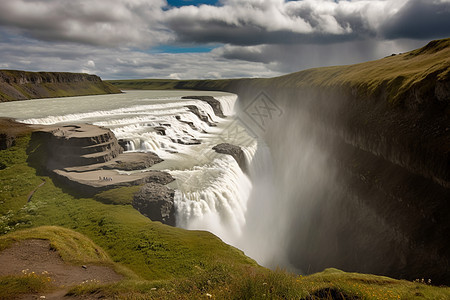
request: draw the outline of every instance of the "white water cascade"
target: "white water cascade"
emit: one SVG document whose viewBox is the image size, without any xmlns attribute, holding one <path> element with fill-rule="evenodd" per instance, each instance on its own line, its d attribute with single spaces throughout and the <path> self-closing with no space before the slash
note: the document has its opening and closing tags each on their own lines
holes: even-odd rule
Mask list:
<svg viewBox="0 0 450 300">
<path fill-rule="evenodd" d="M 175 189 L 175 202 L 177 226 L 188 229 L 208 230 L 221 238 L 226 242 L 242 249 L 262 263 L 266 254 L 261 246 L 260 234 L 255 231 L 267 229 L 260 227 L 257 217 L 264 202 L 260 198 L 267 199 L 271 192 L 270 178 L 264 178 L 264 182 L 257 180 L 258 190 L 254 190 L 250 178 L 261 178 L 257 174 L 265 173 L 270 159 L 267 147 L 250 135 L 235 117 L 236 94 L 213 95 L 220 102 L 222 111 L 226 118 L 216 116 L 211 106 L 202 100 L 181 99 L 180 95 L 169 97 L 153 97 L 147 94 L 128 92 L 136 98 L 126 101 L 111 101 L 103 105 L 101 110 L 89 110 L 89 105 L 82 101 L 89 97 L 79 97 L 81 108 L 61 114 L 45 115 L 32 118 L 23 118 L 23 123 L 36 124 L 57 124 L 90 123 L 111 129 L 119 140 L 123 141 L 128 151 L 153 152 L 165 160 L 151 168 L 168 172 L 177 180 L 169 186 Z M 217 153 L 211 148 L 220 143 L 228 143 L 240 146 L 244 153 L 249 169 L 249 174 L 245 174 L 234 158 L 229 155 Z M 249 212 L 249 205 L 255 210 Z M 250 203 L 250 196 L 255 200 Z M 197 111 L 191 110 L 194 105 Z M 255 160 L 255 153 L 259 159 Z"/>
</svg>

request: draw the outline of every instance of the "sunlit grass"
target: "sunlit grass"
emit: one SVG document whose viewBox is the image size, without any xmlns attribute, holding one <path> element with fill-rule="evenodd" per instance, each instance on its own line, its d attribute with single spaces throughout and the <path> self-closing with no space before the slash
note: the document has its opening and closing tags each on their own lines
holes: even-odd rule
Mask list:
<svg viewBox="0 0 450 300">
<path fill-rule="evenodd" d="M 42 292 L 50 290 L 52 286 L 51 278 L 46 273 L 38 274 L 32 272 L 28 272 L 24 269 L 21 275 L 8 276 L 4 276 L 0 277 L 0 299 L 5 300 L 13 299 L 17 296 L 23 294 L 30 294 Z"/>
</svg>

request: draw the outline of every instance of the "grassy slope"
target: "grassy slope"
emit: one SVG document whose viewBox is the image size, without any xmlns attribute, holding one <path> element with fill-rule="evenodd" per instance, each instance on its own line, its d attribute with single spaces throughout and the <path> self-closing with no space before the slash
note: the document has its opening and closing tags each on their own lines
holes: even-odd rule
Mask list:
<svg viewBox="0 0 450 300">
<path fill-rule="evenodd" d="M 17 145 L 0 152 L 0 161 L 7 167 L 0 171 L 0 187 L 9 187 L 7 193 L 3 193 L 1 206 L 3 213 L 0 222 L 0 250 L 17 240 L 28 238 L 46 238 L 62 253 L 62 257 L 69 262 L 89 261 L 112 265 L 129 279 L 105 287 L 94 285 L 79 286 L 71 292 L 75 295 L 94 292 L 110 297 L 119 295 L 123 298 L 134 299 L 162 298 L 183 299 L 199 298 L 208 293 L 219 299 L 260 299 L 264 295 L 277 299 L 303 297 L 309 295 L 333 295 L 340 292 L 348 298 L 388 299 L 411 298 L 418 293 L 428 299 L 444 299 L 450 297 L 450 289 L 433 287 L 423 284 L 397 280 L 371 275 L 353 274 L 330 270 L 314 275 L 302 277 L 279 271 L 273 272 L 260 267 L 238 250 L 225 244 L 212 234 L 199 231 L 188 231 L 153 222 L 141 215 L 129 205 L 104 204 L 92 199 L 74 197 L 54 184 L 51 178 L 37 174 L 35 169 L 28 165 L 29 133 L 17 138 Z M 0 278 L 0 283 L 11 292 L 20 282 L 25 288 L 16 292 L 17 294 L 48 289 L 42 277 L 32 278 L 17 276 Z M 42 179 L 47 183 L 37 190 L 30 202 L 26 204 L 26 196 Z M 126 203 L 131 191 L 119 189 L 120 201 Z M 97 196 L 103 199 L 114 198 L 111 192 Z M 11 182 L 14 173 L 19 181 Z"/>
<path fill-rule="evenodd" d="M 5 238 L 18 234 L 16 230 L 49 225 L 72 229 L 86 236 L 102 249 L 118 266 L 124 266 L 132 271 L 128 273 L 129 280 L 104 287 L 94 286 L 81 286 L 73 290 L 74 294 L 96 292 L 111 297 L 118 295 L 132 299 L 164 298 L 185 299 L 198 298 L 207 293 L 218 299 L 300 298 L 308 295 L 331 296 L 341 293 L 347 298 L 384 299 L 450 299 L 450 289 L 433 287 L 420 283 L 415 283 L 371 275 L 347 273 L 332 269 L 313 275 L 301 277 L 281 271 L 272 272 L 258 266 L 240 251 L 223 243 L 210 233 L 178 229 L 153 222 L 142 216 L 128 204 L 134 190 L 126 189 L 102 193 L 93 199 L 75 197 L 54 184 L 52 179 L 39 173 L 27 163 L 28 155 L 26 151 L 29 141 L 29 134 L 17 139 L 17 145 L 9 149 L 0 151 L 0 163 L 7 167 L 0 171 L 0 234 L 11 232 Z M 303 83 L 331 86 L 338 84 L 361 86 L 369 84 L 357 71 L 373 72 L 374 82 L 369 83 L 376 90 L 379 82 L 384 82 L 390 73 L 394 77 L 408 72 L 406 67 L 412 60 L 419 64 L 424 64 L 406 79 L 394 82 L 399 88 L 413 84 L 419 78 L 426 75 L 437 60 L 441 61 L 446 50 L 439 51 L 435 49 L 429 52 L 422 53 L 419 60 L 414 52 L 360 65 L 309 70 L 273 79 L 247 80 L 252 84 L 264 84 L 270 81 L 272 85 L 289 87 Z M 188 88 L 225 89 L 237 81 L 231 80 L 215 81 L 169 81 L 167 87 Z M 37 190 L 30 203 L 26 204 L 27 194 L 43 181 L 47 183 Z M 136 82 L 142 88 L 155 87 L 154 81 L 145 80 Z M 404 63 L 402 68 L 395 67 L 394 59 Z M 376 70 L 383 65 L 385 69 L 376 77 Z M 0 278 L 1 285 L 8 283 L 9 278 Z M 328 79 L 325 83 L 316 80 L 317 76 Z M 39 237 L 48 238 L 36 228 Z M 440 73 L 441 77 L 448 76 L 448 70 Z"/>
<path fill-rule="evenodd" d="M 274 78 L 260 79 L 236 79 L 214 80 L 175 80 L 153 79 L 127 80 L 113 80 L 107 81 L 120 89 L 197 89 L 237 91 L 239 86 L 246 88 L 253 86 L 266 89 L 271 88 L 326 88 L 343 87 L 356 90 L 361 96 L 376 96 L 387 91 L 383 97 L 394 103 L 402 100 L 410 89 L 419 83 L 423 83 L 428 76 L 444 81 L 450 80 L 450 38 L 431 42 L 423 48 L 406 53 L 368 62 L 353 65 L 318 68 L 298 72 Z"/>
<path fill-rule="evenodd" d="M 383 59 L 352 65 L 312 69 L 283 76 L 274 79 L 275 85 L 281 87 L 318 87 L 323 88 L 344 86 L 357 88 L 359 92 L 370 95 L 376 95 L 380 93 L 382 89 L 387 89 L 386 99 L 392 102 L 400 101 L 403 96 L 417 84 L 423 83 L 428 76 L 432 75 L 438 80 L 450 80 L 450 39 L 431 42 L 424 47 L 410 52 L 393 56 L 387 57 Z"/>
</svg>

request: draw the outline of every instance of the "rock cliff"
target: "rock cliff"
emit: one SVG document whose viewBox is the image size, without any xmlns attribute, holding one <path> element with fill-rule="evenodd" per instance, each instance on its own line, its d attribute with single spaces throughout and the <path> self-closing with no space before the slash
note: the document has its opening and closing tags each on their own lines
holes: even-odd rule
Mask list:
<svg viewBox="0 0 450 300">
<path fill-rule="evenodd" d="M 108 189 L 124 186 L 138 185 L 152 182 L 164 185 L 174 180 L 168 173 L 146 169 L 163 160 L 153 153 L 124 153 L 115 136 L 109 129 L 87 124 L 78 125 L 48 126 L 38 126 L 32 134 L 32 142 L 41 154 L 37 164 L 54 174 L 65 186 L 73 188 L 79 193 L 89 195 Z M 132 170 L 143 170 L 140 172 L 128 174 L 120 171 L 130 171 Z"/>
<path fill-rule="evenodd" d="M 184 89 L 220 90 L 237 93 L 241 109 L 239 116 L 243 122 L 265 140 L 271 149 L 280 196 L 289 195 L 289 214 L 279 220 L 289 224 L 289 261 L 294 266 L 308 272 L 319 271 L 326 267 L 336 267 L 350 271 L 373 273 L 408 279 L 430 278 L 436 283 L 450 283 L 448 273 L 450 266 L 450 241 L 447 236 L 450 229 L 450 82 L 450 38 L 431 42 L 420 49 L 370 62 L 355 65 L 312 69 L 275 78 L 258 79 L 206 80 L 154 82 L 141 80 L 137 86 L 144 89 L 159 86 Z M 117 81 L 112 83 L 125 89 L 128 83 Z M 260 114 L 251 110 L 257 104 Z M 264 117 L 264 123 L 257 122 Z"/>
<path fill-rule="evenodd" d="M 94 75 L 75 73 L 51 72 L 31 72 L 11 70 L 0 70 L 0 102 L 40 98 L 90 95 L 101 94 L 120 93 L 120 90 L 108 83 L 102 81 L 98 76 Z"/>
</svg>

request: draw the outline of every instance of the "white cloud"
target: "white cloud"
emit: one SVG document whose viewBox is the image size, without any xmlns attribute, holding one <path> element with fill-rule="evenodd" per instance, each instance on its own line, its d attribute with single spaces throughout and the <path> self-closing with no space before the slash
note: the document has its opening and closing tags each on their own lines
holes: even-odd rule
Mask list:
<svg viewBox="0 0 450 300">
<path fill-rule="evenodd" d="M 85 72 L 96 73 L 105 78 L 139 78 L 151 77 L 174 78 L 198 78 L 271 76 L 306 68 L 334 64 L 344 64 L 379 58 L 395 52 L 402 52 L 422 45 L 427 39 L 450 36 L 450 0 L 307 0 L 295 1 L 273 0 L 222 0 L 219 6 L 204 5 L 175 8 L 167 6 L 166 0 L 13 0 L 0 2 L 0 67 L 16 69 Z M 151 53 L 152 47 L 162 45 L 183 46 L 187 45 L 219 45 L 211 53 Z"/>
<path fill-rule="evenodd" d="M 15 29 L 16 33 L 42 40 L 55 41 L 68 41 L 93 45 L 112 46 L 128 46 L 145 47 L 165 42 L 171 39 L 171 35 L 160 23 L 162 15 L 162 9 L 167 3 L 162 0 L 153 0 L 149 1 L 137 0 L 73 0 L 69 1 L 59 0 L 15 0 L 13 1 L 1 1 L 0 6 L 0 25 Z"/>
<path fill-rule="evenodd" d="M 16 42 L 0 42 L 0 52 L 1 62 L 14 62 L 14 69 L 37 71 L 64 71 L 94 73 L 105 79 L 126 78 L 206 78 L 229 77 L 252 77 L 257 76 L 268 77 L 280 74 L 269 69 L 263 63 L 257 62 L 240 62 L 235 64 L 221 57 L 219 53 L 184 53 L 179 54 L 157 53 L 147 53 L 140 51 L 134 51 L 127 48 L 100 48 L 88 45 L 77 45 L 66 43 L 54 43 L 50 46 L 45 42 L 36 42 L 32 40 L 23 39 Z"/>
</svg>

